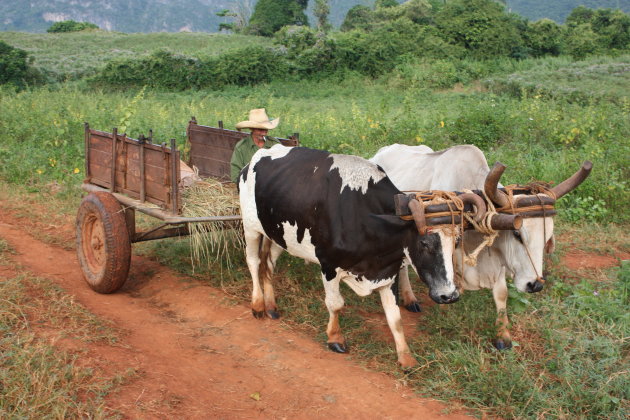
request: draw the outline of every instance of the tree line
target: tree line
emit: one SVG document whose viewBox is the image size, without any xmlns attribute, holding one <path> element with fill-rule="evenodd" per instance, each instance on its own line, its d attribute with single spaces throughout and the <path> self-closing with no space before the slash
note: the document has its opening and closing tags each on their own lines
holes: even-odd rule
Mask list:
<svg viewBox="0 0 630 420">
<path fill-rule="evenodd" d="M 308 0 L 260 0 L 247 24 L 242 20 L 243 27 L 229 26 L 235 31 L 274 37 L 276 48 L 251 47 L 208 58 L 183 57 L 161 50 L 147 57 L 112 61 L 92 80 L 96 84 L 119 86 L 151 86 L 172 89 L 205 88 L 220 88 L 227 85 L 250 85 L 285 77 L 307 78 L 337 75 L 349 71 L 372 77 L 378 77 L 405 63 L 415 63 L 424 60 L 488 60 L 502 58 L 519 59 L 548 56 L 569 55 L 576 59 L 582 59 L 590 55 L 616 55 L 630 50 L 630 15 L 611 9 L 591 9 L 581 6 L 574 9 L 562 26 L 546 18 L 533 22 L 507 11 L 503 3 L 491 0 L 409 0 L 400 5 L 394 0 L 377 0 L 373 8 L 358 5 L 349 10 L 339 31 L 333 31 L 327 21 L 329 11 L 328 0 L 316 0 L 315 9 L 316 20 L 315 27 L 310 27 L 304 11 Z M 0 47 L 0 83 L 24 81 L 27 77 L 34 77 L 26 52 L 2 43 Z M 55 29 L 62 30 L 78 26 L 65 24 Z M 224 11 L 226 16 L 236 19 L 230 11 Z"/>
</svg>

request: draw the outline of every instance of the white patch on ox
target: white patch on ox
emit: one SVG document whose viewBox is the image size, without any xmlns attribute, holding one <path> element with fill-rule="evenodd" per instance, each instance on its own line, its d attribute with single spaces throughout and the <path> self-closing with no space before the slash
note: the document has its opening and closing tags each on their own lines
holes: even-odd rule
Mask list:
<svg viewBox="0 0 630 420">
<path fill-rule="evenodd" d="M 455 245 L 455 238 L 449 231 L 448 233 L 443 229 L 437 229 L 441 244 L 444 263 L 446 270 L 446 275 L 447 283 L 444 287 L 444 291 L 440 290 L 436 291 L 441 295 L 450 295 L 456 288 L 454 281 L 453 256 Z M 450 227 L 446 229 L 450 230 Z"/>
<path fill-rule="evenodd" d="M 265 157 L 269 157 L 273 160 L 285 157 L 293 148 L 284 146 L 281 144 L 277 144 L 268 149 L 263 148 L 257 151 L 251 159 L 250 166 L 254 166 L 261 158 Z"/>
<path fill-rule="evenodd" d="M 370 180 L 376 183 L 387 175 L 374 164 L 362 158 L 356 156 L 335 154 L 329 155 L 333 160 L 330 171 L 337 169 L 342 180 L 340 194 L 346 186 L 353 190 L 358 190 L 365 194 L 367 191 Z"/>
<path fill-rule="evenodd" d="M 283 233 L 283 237 L 286 244 L 286 249 L 290 254 L 301 258 L 310 262 L 319 264 L 319 261 L 316 256 L 315 251 L 315 247 L 312 243 L 310 231 L 306 228 L 301 242 L 298 241 L 297 236 L 298 236 L 297 231 L 298 231 L 297 224 L 293 225 L 288 222 L 282 222 Z"/>
<path fill-rule="evenodd" d="M 341 279 L 358 295 L 363 297 L 371 294 L 375 290 L 389 286 L 394 282 L 396 276 L 378 280 L 370 280 L 363 276 L 359 277 L 349 272 L 345 271 Z"/>
</svg>

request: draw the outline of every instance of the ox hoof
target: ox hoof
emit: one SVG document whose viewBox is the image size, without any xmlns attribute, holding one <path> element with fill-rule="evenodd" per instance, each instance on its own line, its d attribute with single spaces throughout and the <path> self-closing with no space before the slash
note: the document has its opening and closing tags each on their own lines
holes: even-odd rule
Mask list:
<svg viewBox="0 0 630 420">
<path fill-rule="evenodd" d="M 345 344 L 339 343 L 328 343 L 328 348 L 334 352 L 339 353 L 347 353 L 347 348 Z"/>
<path fill-rule="evenodd" d="M 265 317 L 265 312 L 263 311 L 257 311 L 252 309 L 252 313 L 255 318 L 260 319 L 261 319 Z"/>
<path fill-rule="evenodd" d="M 280 317 L 279 313 L 275 310 L 267 310 L 266 313 L 269 318 L 274 319 L 279 319 Z"/>
<path fill-rule="evenodd" d="M 415 301 L 407 305 L 405 305 L 405 307 L 409 312 L 418 313 L 422 311 L 422 310 L 421 306 L 419 302 Z"/>
<path fill-rule="evenodd" d="M 512 345 L 511 341 L 502 339 L 496 339 L 493 344 L 494 344 L 495 348 L 501 351 L 506 350 L 512 349 Z"/>
</svg>

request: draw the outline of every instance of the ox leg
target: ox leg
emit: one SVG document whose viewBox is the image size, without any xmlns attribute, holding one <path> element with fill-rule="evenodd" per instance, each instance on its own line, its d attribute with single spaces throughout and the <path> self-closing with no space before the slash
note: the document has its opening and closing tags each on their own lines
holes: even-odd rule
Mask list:
<svg viewBox="0 0 630 420">
<path fill-rule="evenodd" d="M 496 321 L 497 335 L 494 342 L 494 346 L 499 350 L 509 349 L 512 347 L 511 336 L 509 330 L 509 322 L 507 314 L 507 306 L 508 290 L 505 276 L 503 275 L 496 281 L 492 290 L 498 316 Z"/>
<path fill-rule="evenodd" d="M 395 296 L 390 285 L 379 289 L 381 300 L 383 306 L 387 321 L 394 338 L 398 357 L 398 361 L 401 366 L 406 369 L 411 368 L 417 365 L 416 359 L 412 356 L 404 335 L 399 307 L 396 303 Z"/>
<path fill-rule="evenodd" d="M 409 271 L 407 266 L 404 266 L 399 272 L 399 282 L 401 293 L 402 293 L 403 303 L 404 306 L 408 311 L 416 313 L 421 312 L 421 308 L 420 304 L 418 300 L 415 296 L 412 290 L 409 277 Z"/>
<path fill-rule="evenodd" d="M 339 321 L 339 313 L 344 305 L 344 300 L 340 292 L 340 277 L 338 274 L 333 280 L 327 280 L 326 276 L 322 272 L 322 279 L 324 284 L 325 294 L 325 302 L 329 312 L 329 322 L 327 327 L 328 345 L 329 349 L 338 353 L 346 353 L 347 351 L 345 340 L 341 332 Z"/>
<path fill-rule="evenodd" d="M 284 249 L 274 243 L 269 238 L 264 238 L 262 248 L 265 254 L 261 255 L 261 270 L 260 274 L 263 279 L 264 286 L 264 297 L 265 311 L 268 317 L 272 319 L 278 319 L 280 316 L 277 309 L 273 284 L 272 280 L 277 260 Z M 263 268 L 263 258 L 266 257 L 266 263 Z"/>
<path fill-rule="evenodd" d="M 259 273 L 261 261 L 260 254 L 262 241 L 264 236 L 257 232 L 248 233 L 246 230 L 245 234 L 246 246 L 246 259 L 248 267 L 252 277 L 253 288 L 252 289 L 252 302 L 251 306 L 254 317 L 259 318 L 264 317 L 265 306 L 263 292 L 260 282 Z"/>
</svg>

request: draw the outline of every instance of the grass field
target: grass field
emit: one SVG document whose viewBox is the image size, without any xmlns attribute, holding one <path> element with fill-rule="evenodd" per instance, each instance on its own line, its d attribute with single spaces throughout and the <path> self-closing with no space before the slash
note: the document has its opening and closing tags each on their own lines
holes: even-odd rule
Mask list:
<svg viewBox="0 0 630 420">
<path fill-rule="evenodd" d="M 135 58 L 146 55 L 158 49 L 168 50 L 174 53 L 201 57 L 214 55 L 247 45 L 271 45 L 271 40 L 261 37 L 199 33 L 155 33 L 147 34 L 137 33 L 131 34 L 115 32 L 97 31 L 93 32 L 84 32 L 49 34 L 40 34 L 17 32 L 0 32 L 0 39 L 13 46 L 27 51 L 34 59 L 34 65 L 55 80 L 77 79 L 94 73 L 112 59 Z"/>
<path fill-rule="evenodd" d="M 630 102 L 628 98 L 628 56 L 572 63 L 565 58 L 530 63 L 514 76 L 497 75 L 489 91 L 477 80 L 456 88 L 430 89 L 419 81 L 426 80 L 426 68 L 375 80 L 352 76 L 343 80 L 280 82 L 253 87 L 234 87 L 218 91 L 161 92 L 146 90 L 119 92 L 92 90 L 79 81 L 19 91 L 0 87 L 0 180 L 25 200 L 59 200 L 59 212 L 70 212 L 78 203 L 83 172 L 83 122 L 88 121 L 93 128 L 109 131 L 116 125 L 134 137 L 151 129 L 161 142 L 173 137 L 184 147 L 186 122 L 194 115 L 201 124 L 214 125 L 221 119 L 228 128 L 246 117 L 250 108 L 266 107 L 270 116 L 282 119 L 277 135 L 299 132 L 304 146 L 369 157 L 380 147 L 392 143 L 425 144 L 437 150 L 461 143 L 477 144 L 491 163 L 498 159 L 509 166 L 503 178 L 508 183 L 534 180 L 559 181 L 573 173 L 586 158 L 594 162 L 593 174 L 580 188 L 560 201 L 558 254 L 575 249 L 602 254 L 630 251 L 627 230 L 630 221 L 628 183 L 630 176 Z M 454 401 L 487 414 L 507 418 L 626 418 L 630 410 L 630 382 L 628 378 L 628 338 L 630 334 L 630 266 L 626 263 L 614 269 L 570 272 L 555 258 L 550 264 L 549 284 L 541 294 L 523 296 L 512 290 L 509 308 L 517 345 L 511 352 L 496 352 L 490 345 L 495 314 L 489 292 L 467 292 L 459 303 L 450 307 L 426 306 L 422 326 L 410 343 L 421 366 L 406 376 L 396 368 L 392 345 L 370 326 L 368 314 L 382 312 L 376 295 L 361 300 L 346 288 L 344 293 L 348 306 L 341 321 L 355 358 L 367 368 L 392 372 L 423 396 Z M 76 35 L 33 54 L 53 73 L 77 76 L 93 71 L 98 64 L 87 63 L 95 56 L 114 57 L 118 48 L 126 54 L 141 54 L 166 43 L 181 42 L 178 51 L 190 53 L 242 46 L 249 38 L 226 38 L 197 34 L 139 36 L 118 34 Z M 317 268 L 285 255 L 281 259 L 277 279 L 278 301 L 285 320 L 323 342 L 327 315 Z M 232 270 L 219 261 L 191 274 L 188 242 L 172 240 L 143 244 L 135 250 L 220 288 L 237 301 L 249 301 L 250 276 L 241 257 Z M 0 33 L 0 38 L 24 49 L 35 48 L 35 37 L 50 36 Z M 572 79 L 575 69 L 590 69 L 584 86 Z M 566 96 L 567 85 L 587 94 L 587 100 Z M 81 51 L 66 68 L 62 62 L 71 55 L 69 51 Z M 608 72 L 604 68 L 626 70 Z"/>
</svg>

